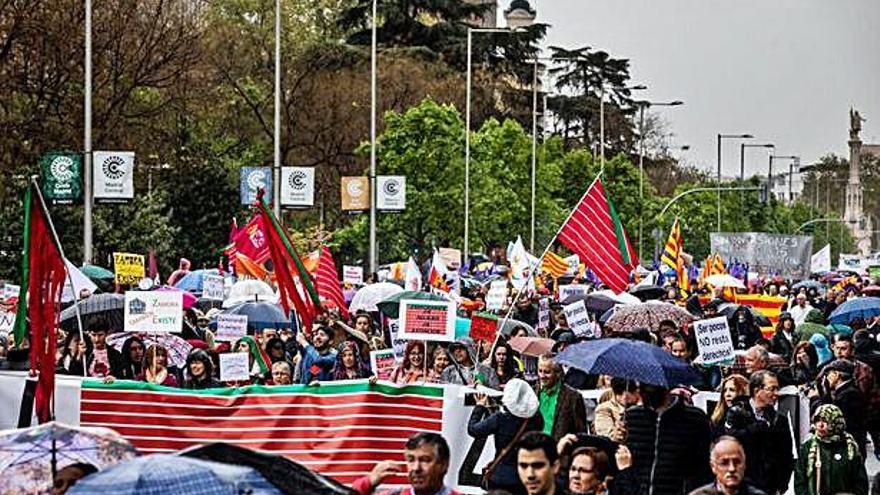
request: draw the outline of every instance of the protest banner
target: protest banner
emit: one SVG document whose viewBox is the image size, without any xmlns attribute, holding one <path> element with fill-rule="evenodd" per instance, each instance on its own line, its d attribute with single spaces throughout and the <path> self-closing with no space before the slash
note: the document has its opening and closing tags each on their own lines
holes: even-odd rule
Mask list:
<svg viewBox="0 0 880 495">
<path fill-rule="evenodd" d="M 806 279 L 810 277 L 813 236 L 773 234 L 758 232 L 722 233 L 712 232 L 710 236 L 711 252 L 719 254 L 726 263 L 735 260 L 749 265 L 749 270 L 762 275 L 777 274 L 785 278 L 796 279 Z"/>
<path fill-rule="evenodd" d="M 400 301 L 400 312 L 398 337 L 403 340 L 420 340 L 453 342 L 455 333 L 455 301 L 437 301 L 409 300 L 405 299 Z"/>
<path fill-rule="evenodd" d="M 221 341 L 234 342 L 247 334 L 247 328 L 248 318 L 246 315 L 226 314 L 221 314 L 217 316 L 217 330 L 215 336 L 216 340 Z"/>
<path fill-rule="evenodd" d="M 222 300 L 225 298 L 224 283 L 223 277 L 218 275 L 204 275 L 203 280 L 202 298 L 214 300 Z"/>
<path fill-rule="evenodd" d="M 568 285 L 559 285 L 558 288 L 559 300 L 562 301 L 566 299 L 567 297 L 575 295 L 587 295 L 589 287 L 587 285 L 573 284 Z"/>
<path fill-rule="evenodd" d="M 494 343 L 497 334 L 498 324 L 498 318 L 494 315 L 486 313 L 477 313 L 472 316 L 470 329 L 469 333 L 470 337 L 476 341 L 480 340 L 491 343 Z"/>
<path fill-rule="evenodd" d="M 183 291 L 127 291 L 125 295 L 124 308 L 124 330 L 128 332 L 182 332 Z"/>
<path fill-rule="evenodd" d="M 858 254 L 848 254 L 840 253 L 839 256 L 838 270 L 845 271 L 853 271 L 861 274 L 865 268 L 864 262 L 862 256 Z"/>
<path fill-rule="evenodd" d="M 698 360 L 704 365 L 713 365 L 731 362 L 734 360 L 734 350 L 731 335 L 726 317 L 721 316 L 714 318 L 695 321 L 693 327 L 698 346 L 699 355 Z"/>
<path fill-rule="evenodd" d="M 507 295 L 508 290 L 507 289 L 508 284 L 507 280 L 497 280 L 490 283 L 490 287 L 485 299 L 487 311 L 499 311 L 503 308 Z"/>
<path fill-rule="evenodd" d="M 593 326 L 590 321 L 588 313 L 583 300 L 580 300 L 563 307 L 563 312 L 570 328 L 578 336 L 593 337 Z"/>
<path fill-rule="evenodd" d="M 115 278 L 114 279 L 115 283 L 121 285 L 135 285 L 139 283 L 141 279 L 145 277 L 145 264 L 143 255 L 127 253 L 113 253 Z"/>
<path fill-rule="evenodd" d="M 390 380 L 394 371 L 399 363 L 394 349 L 383 349 L 370 352 L 370 363 L 372 371 L 379 380 Z"/>
<path fill-rule="evenodd" d="M 343 282 L 354 285 L 359 285 L 363 283 L 363 267 L 357 266 L 343 265 Z"/>
<path fill-rule="evenodd" d="M 220 369 L 219 378 L 221 382 L 227 382 L 246 381 L 250 379 L 248 366 L 249 364 L 249 354 L 245 352 L 236 352 L 232 353 L 223 353 L 219 354 L 219 359 Z"/>
</svg>

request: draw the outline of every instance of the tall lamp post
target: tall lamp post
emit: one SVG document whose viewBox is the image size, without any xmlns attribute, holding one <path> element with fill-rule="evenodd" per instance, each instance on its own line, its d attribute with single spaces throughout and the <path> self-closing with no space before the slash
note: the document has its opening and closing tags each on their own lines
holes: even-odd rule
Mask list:
<svg viewBox="0 0 880 495">
<path fill-rule="evenodd" d="M 745 148 L 760 148 L 775 149 L 775 144 L 769 143 L 762 144 L 740 143 L 740 181 L 745 181 Z"/>
<path fill-rule="evenodd" d="M 600 143 L 599 147 L 600 157 L 600 172 L 604 172 L 605 156 L 605 130 L 604 103 L 605 85 L 603 81 L 600 85 Z M 635 85 L 633 86 L 613 86 L 612 89 L 633 91 L 636 90 L 644 90 L 648 87 L 644 85 Z"/>
<path fill-rule="evenodd" d="M 84 264 L 91 263 L 93 258 L 92 214 L 93 178 L 92 145 L 92 11 L 91 0 L 85 0 L 85 48 L 84 71 L 84 183 L 83 191 L 84 197 L 83 260 Z"/>
<path fill-rule="evenodd" d="M 280 191 L 281 173 L 280 134 L 281 120 L 281 70 L 280 63 L 281 43 L 280 39 L 281 31 L 281 0 L 275 0 L 275 27 L 274 66 L 274 118 L 273 141 L 273 210 L 276 217 L 281 221 Z"/>
<path fill-rule="evenodd" d="M 658 102 L 644 101 L 636 102 L 639 108 L 639 219 L 638 242 L 638 255 L 640 262 L 642 258 L 643 217 L 643 196 L 644 174 L 644 116 L 646 108 L 654 106 L 679 106 L 684 104 L 679 100 L 668 102 Z"/>
<path fill-rule="evenodd" d="M 722 178 L 722 139 L 752 139 L 754 136 L 750 134 L 723 134 L 719 133 L 717 136 L 717 181 L 720 186 Z M 717 231 L 721 232 L 721 192 L 718 190 L 717 201 Z"/>
<path fill-rule="evenodd" d="M 376 188 L 377 181 L 376 174 L 376 146 L 377 82 L 377 0 L 373 0 L 371 16 L 371 105 L 370 128 L 370 175 L 369 179 L 370 199 L 369 240 L 369 267 L 371 275 L 377 272 L 377 258 L 376 241 L 377 233 L 376 200 L 377 195 Z"/>
</svg>

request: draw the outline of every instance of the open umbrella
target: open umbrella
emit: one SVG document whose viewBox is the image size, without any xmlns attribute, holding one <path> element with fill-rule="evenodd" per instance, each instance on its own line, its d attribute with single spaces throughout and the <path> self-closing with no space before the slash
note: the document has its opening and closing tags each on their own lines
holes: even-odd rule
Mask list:
<svg viewBox="0 0 880 495">
<path fill-rule="evenodd" d="M 516 337 L 509 340 L 509 344 L 511 348 L 523 355 L 530 356 L 539 357 L 551 351 L 554 344 L 556 343 L 553 339 L 537 337 Z"/>
<path fill-rule="evenodd" d="M 117 464 L 79 480 L 67 493 L 71 495 L 82 494 L 111 493 L 115 495 L 147 495 L 170 494 L 205 495 L 270 495 L 281 494 L 281 491 L 268 482 L 265 477 L 252 468 L 202 460 L 168 454 L 154 454 L 128 460 Z"/>
<path fill-rule="evenodd" d="M 152 345 L 160 345 L 166 348 L 168 352 L 168 364 L 182 368 L 185 366 L 187 357 L 192 348 L 191 344 L 176 334 L 152 332 L 123 332 L 109 335 L 106 341 L 116 349 L 121 351 L 125 341 L 134 336 L 139 337 L 148 349 Z"/>
<path fill-rule="evenodd" d="M 867 296 L 880 296 L 880 286 L 872 284 L 862 288 L 861 293 Z"/>
<path fill-rule="evenodd" d="M 723 287 L 727 289 L 727 287 L 739 289 L 745 289 L 745 286 L 741 280 L 728 274 L 717 274 L 706 277 L 703 282 L 717 288 Z"/>
<path fill-rule="evenodd" d="M 240 280 L 233 284 L 229 291 L 227 298 L 223 302 L 223 307 L 227 308 L 245 302 L 255 302 L 259 301 L 276 303 L 279 300 L 277 295 L 269 284 L 260 280 L 248 279 L 250 280 Z"/>
<path fill-rule="evenodd" d="M 198 269 L 200 270 L 195 270 L 188 273 L 174 284 L 174 287 L 180 289 L 192 292 L 197 294 L 201 293 L 203 289 L 204 277 L 206 275 L 219 275 L 219 269 Z"/>
<path fill-rule="evenodd" d="M 858 297 L 846 301 L 836 308 L 829 317 L 830 323 L 850 324 L 854 320 L 860 318 L 864 320 L 876 316 L 880 316 L 880 298 L 876 297 Z"/>
<path fill-rule="evenodd" d="M 766 316 L 758 310 L 753 307 L 745 305 L 741 305 L 734 303 L 724 303 L 718 306 L 718 312 L 719 314 L 729 318 L 736 312 L 738 308 L 743 307 L 747 308 L 751 312 L 754 322 L 759 326 L 771 326 L 772 324 Z"/>
<path fill-rule="evenodd" d="M 394 319 L 399 318 L 400 301 L 406 299 L 440 301 L 449 301 L 448 297 L 428 292 L 420 291 L 404 291 L 399 292 L 376 304 L 378 310 L 389 317 Z"/>
<path fill-rule="evenodd" d="M 291 328 L 292 324 L 290 318 L 285 315 L 280 305 L 276 303 L 264 302 L 245 302 L 224 310 L 222 314 L 246 315 L 248 318 L 248 327 L 257 330 L 261 330 L 265 328 Z"/>
<path fill-rule="evenodd" d="M 602 314 L 619 303 L 616 299 L 605 294 L 592 293 L 588 294 L 573 294 L 568 296 L 560 302 L 563 305 L 567 305 L 575 303 L 582 300 L 587 311 L 596 314 Z"/>
<path fill-rule="evenodd" d="M 517 328 L 524 328 L 529 336 L 535 337 L 539 335 L 534 327 L 524 322 L 511 318 L 504 320 L 502 319 L 499 325 L 498 331 L 503 335 L 508 336 L 512 335 Z"/>
<path fill-rule="evenodd" d="M 810 289 L 814 289 L 818 291 L 824 291 L 825 286 L 820 282 L 816 280 L 801 280 L 790 287 L 794 290 L 798 290 L 802 288 Z"/>
<path fill-rule="evenodd" d="M 647 285 L 643 286 L 634 286 L 629 292 L 641 300 L 642 301 L 661 299 L 666 293 L 666 289 L 657 285 Z"/>
<path fill-rule="evenodd" d="M 654 301 L 650 301 L 636 305 L 622 305 L 615 308 L 613 313 L 605 323 L 606 328 L 613 331 L 624 331 L 642 328 L 656 330 L 660 322 L 666 320 L 671 320 L 679 327 L 692 321 L 696 318 L 684 309 L 674 304 Z"/>
<path fill-rule="evenodd" d="M 125 459 L 134 457 L 137 453 L 134 447 L 112 430 L 105 428 L 84 428 L 70 426 L 55 422 L 50 422 L 34 427 L 0 432 L 0 493 L 47 493 L 51 491 L 54 473 L 68 465 L 79 462 L 91 464 L 100 469 Z"/>
<path fill-rule="evenodd" d="M 120 294 L 104 293 L 99 294 L 94 294 L 87 298 L 77 302 L 84 325 L 86 324 L 87 317 L 102 317 L 108 324 L 111 331 L 122 331 L 124 324 L 124 295 Z M 77 330 L 78 326 L 75 307 L 72 305 L 62 311 L 60 317 L 61 327 L 67 331 Z"/>
<path fill-rule="evenodd" d="M 79 269 L 84 275 L 93 280 L 113 280 L 115 277 L 114 272 L 96 265 L 86 264 Z"/>
<path fill-rule="evenodd" d="M 259 452 L 235 445 L 223 443 L 214 443 L 188 449 L 178 454 L 182 456 L 252 468 L 261 474 L 284 494 L 289 495 L 311 494 L 316 495 L 352 495 L 357 493 L 332 479 L 323 476 L 285 457 Z"/>
<path fill-rule="evenodd" d="M 402 292 L 404 289 L 395 284 L 387 282 L 378 283 L 367 285 L 360 289 L 353 298 L 349 306 L 349 311 L 353 313 L 360 310 L 369 312 L 378 311 L 377 304 L 388 299 L 395 294 Z"/>
<path fill-rule="evenodd" d="M 557 361 L 562 364 L 572 366 L 590 374 L 603 374 L 668 388 L 673 388 L 679 385 L 699 384 L 702 380 L 698 372 L 685 361 L 675 357 L 656 346 L 639 341 L 616 338 L 605 338 L 579 343 L 566 347 L 557 357 Z"/>
</svg>

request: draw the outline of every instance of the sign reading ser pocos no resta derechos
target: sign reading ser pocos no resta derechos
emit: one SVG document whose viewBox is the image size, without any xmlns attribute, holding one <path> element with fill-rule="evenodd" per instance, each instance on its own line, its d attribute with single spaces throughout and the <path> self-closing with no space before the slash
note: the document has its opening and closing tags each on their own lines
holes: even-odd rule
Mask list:
<svg viewBox="0 0 880 495">
<path fill-rule="evenodd" d="M 698 346 L 699 354 L 698 361 L 705 365 L 711 365 L 732 362 L 734 358 L 734 349 L 730 331 L 726 317 L 720 317 L 696 321 L 693 325 Z"/>
</svg>

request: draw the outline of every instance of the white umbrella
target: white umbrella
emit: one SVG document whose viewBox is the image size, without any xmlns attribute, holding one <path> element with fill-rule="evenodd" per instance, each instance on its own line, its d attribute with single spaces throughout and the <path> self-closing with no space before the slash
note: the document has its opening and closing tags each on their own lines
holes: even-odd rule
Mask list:
<svg viewBox="0 0 880 495">
<path fill-rule="evenodd" d="M 740 289 L 745 289 L 745 286 L 741 280 L 728 274 L 718 274 L 709 276 L 704 279 L 704 283 L 717 287 L 730 287 Z"/>
<path fill-rule="evenodd" d="M 403 288 L 395 284 L 384 282 L 368 285 L 360 289 L 354 296 L 349 306 L 349 312 L 355 312 L 361 310 L 370 312 L 378 310 L 377 304 L 385 300 L 398 293 L 403 292 Z"/>
<path fill-rule="evenodd" d="M 642 301 L 633 295 L 626 292 L 622 292 L 616 295 L 613 291 L 607 289 L 594 292 L 594 294 L 607 296 L 610 299 L 616 301 L 621 304 L 640 304 Z"/>
<path fill-rule="evenodd" d="M 62 295 L 62 302 L 70 302 L 75 301 L 78 297 L 78 293 L 84 289 L 88 290 L 90 295 L 99 288 L 73 264 L 69 260 L 64 259 L 69 275 L 65 280 Z M 70 285 L 72 279 L 73 286 Z M 74 291 L 75 286 L 76 292 Z"/>
<path fill-rule="evenodd" d="M 222 304 L 222 308 L 228 308 L 241 303 L 246 302 L 262 301 L 275 303 L 279 301 L 278 296 L 267 283 L 259 280 L 251 279 L 247 280 L 241 280 L 237 282 L 230 288 L 228 297 Z"/>
</svg>

